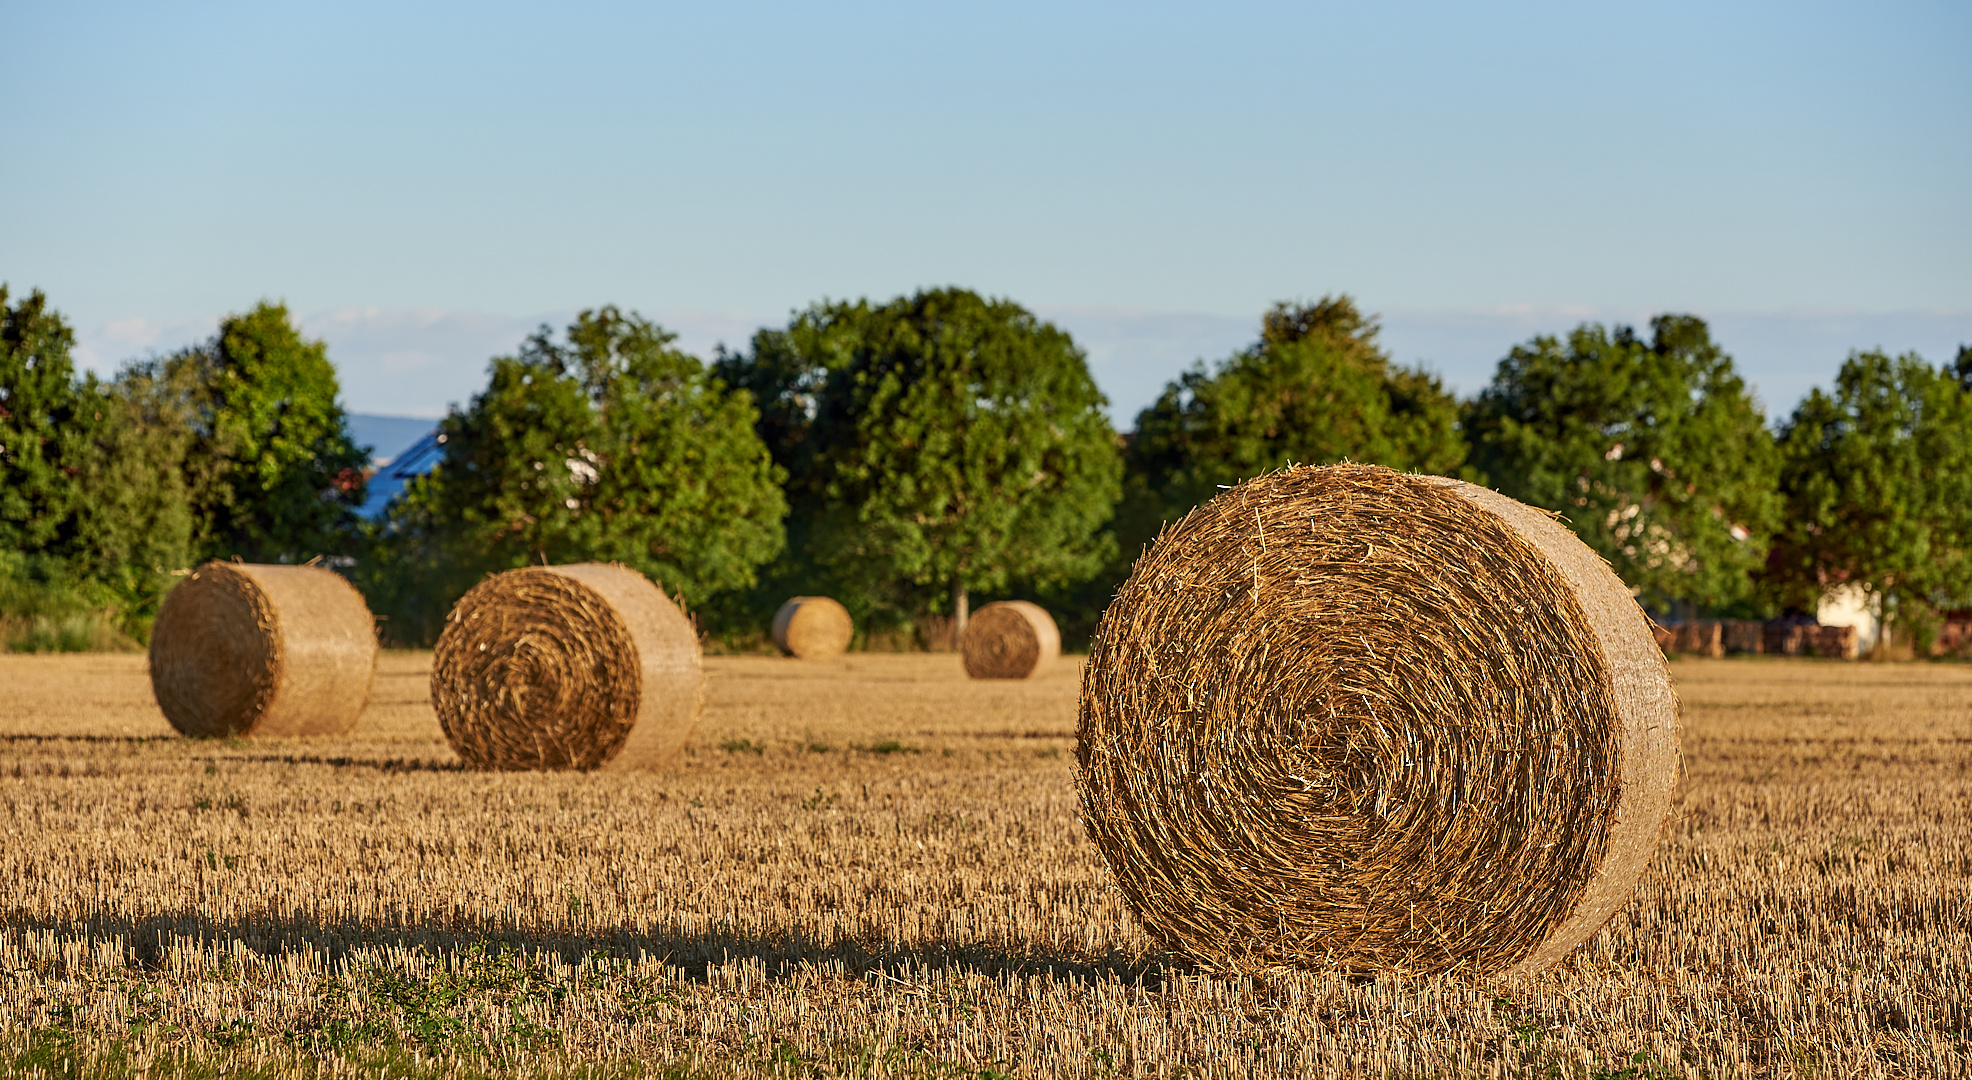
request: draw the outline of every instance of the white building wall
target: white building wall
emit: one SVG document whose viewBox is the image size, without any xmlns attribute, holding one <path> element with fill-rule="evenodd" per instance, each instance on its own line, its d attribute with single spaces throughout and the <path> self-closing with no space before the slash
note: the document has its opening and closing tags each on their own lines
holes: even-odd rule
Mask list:
<svg viewBox="0 0 1972 1080">
<path fill-rule="evenodd" d="M 1817 620 L 1825 626 L 1854 626 L 1857 632 L 1858 655 L 1867 657 L 1874 649 L 1880 637 L 1879 599 L 1858 586 L 1842 585 L 1830 591 L 1822 600 L 1817 610 Z"/>
</svg>

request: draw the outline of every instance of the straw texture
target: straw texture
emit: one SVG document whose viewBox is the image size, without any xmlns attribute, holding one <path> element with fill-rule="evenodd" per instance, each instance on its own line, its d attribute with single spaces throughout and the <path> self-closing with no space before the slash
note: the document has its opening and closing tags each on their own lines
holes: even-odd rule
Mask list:
<svg viewBox="0 0 1972 1080">
<path fill-rule="evenodd" d="M 1593 934 L 1626 902 L 1665 822 L 1678 769 L 1676 697 L 1647 619 L 1609 567 L 1550 517 L 1481 487 L 1367 466 L 1286 469 L 1232 488 L 1166 531 L 1143 556 L 1103 617 L 1083 681 L 1077 754 L 1085 824 L 1145 926 L 1170 949 L 1221 967 L 1300 966 L 1358 972 L 1530 972 L 1553 964 Z"/>
<path fill-rule="evenodd" d="M 985 605 L 969 619 L 960 644 L 964 667 L 970 677 L 981 679 L 1022 679 L 1030 677 L 1057 658 L 1060 650 L 1059 631 L 1052 617 L 1042 608 L 1027 601 L 1002 601 Z"/>
<path fill-rule="evenodd" d="M 432 701 L 454 750 L 470 767 L 503 770 L 641 768 L 660 763 L 680 747 L 698 718 L 702 691 L 700 650 L 692 624 L 650 580 L 618 564 L 588 564 L 519 569 L 485 578 L 454 605 L 436 647 L 431 678 Z"/>
<path fill-rule="evenodd" d="M 182 734 L 195 737 L 339 735 L 353 728 L 371 693 L 378 654 L 373 620 L 360 594 L 343 577 L 325 568 L 212 562 L 198 568 L 168 594 L 154 626 L 148 658 L 153 692 L 168 721 Z"/>
<path fill-rule="evenodd" d="M 848 611 L 839 602 L 827 597 L 794 597 L 785 602 L 777 612 L 772 625 L 772 635 L 776 647 L 786 655 L 804 659 L 823 659 L 841 655 L 848 647 L 853 636 L 853 621 Z"/>
</svg>

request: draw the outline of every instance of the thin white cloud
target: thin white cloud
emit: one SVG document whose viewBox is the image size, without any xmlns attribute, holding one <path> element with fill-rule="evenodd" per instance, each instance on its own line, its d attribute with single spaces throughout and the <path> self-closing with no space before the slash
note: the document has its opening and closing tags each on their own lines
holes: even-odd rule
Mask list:
<svg viewBox="0 0 1972 1080">
<path fill-rule="evenodd" d="M 108 377 L 125 363 L 156 353 L 168 352 L 209 338 L 217 327 L 218 317 L 160 320 L 141 317 L 129 317 L 114 319 L 79 330 L 73 355 L 78 367 Z"/>
<path fill-rule="evenodd" d="M 525 339 L 543 324 L 559 331 L 574 319 L 574 310 L 515 316 L 473 311 L 344 307 L 311 314 L 301 319 L 306 334 L 328 341 L 330 357 L 337 363 L 346 406 L 353 412 L 439 419 L 452 404 L 463 404 L 484 386 L 489 359 L 514 353 Z M 731 313 L 679 311 L 644 313 L 678 336 L 677 346 L 708 360 L 718 342 L 741 348 L 762 321 Z"/>
<path fill-rule="evenodd" d="M 1037 314 L 1072 334 L 1088 355 L 1091 373 L 1110 401 L 1108 412 L 1112 422 L 1121 428 L 1131 427 L 1139 411 L 1153 403 L 1168 383 L 1201 359 L 1208 362 L 1225 356 L 1257 338 L 1259 318 L 1195 312 L 1158 312 L 1119 307 L 1038 307 Z"/>
</svg>

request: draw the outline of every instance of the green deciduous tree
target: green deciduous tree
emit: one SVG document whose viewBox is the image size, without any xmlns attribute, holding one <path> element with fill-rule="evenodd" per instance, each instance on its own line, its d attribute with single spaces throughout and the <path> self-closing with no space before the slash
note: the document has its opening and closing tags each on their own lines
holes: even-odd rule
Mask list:
<svg viewBox="0 0 1972 1080">
<path fill-rule="evenodd" d="M 1752 573 L 1762 566 L 1780 503 L 1774 491 L 1779 459 L 1759 408 L 1701 319 L 1667 314 L 1652 320 L 1653 339 L 1644 342 L 1627 327 L 1578 326 L 1564 342 L 1542 335 L 1502 359 L 1492 384 L 1471 403 L 1466 422 L 1476 465 L 1501 492 L 1565 516 L 1577 534 L 1606 559 L 1646 603 L 1663 608 L 1682 603 L 1715 610 L 1746 602 Z"/>
<path fill-rule="evenodd" d="M 847 586 L 863 616 L 874 606 L 920 610 L 944 603 L 962 626 L 972 592 L 1051 587 L 1085 578 L 1100 569 L 1106 550 L 1100 531 L 1118 496 L 1120 464 L 1117 442 L 1083 353 L 1069 335 L 1013 303 L 946 287 L 887 302 L 818 303 L 783 329 L 756 335 L 751 354 L 723 356 L 719 369 L 731 382 L 755 390 L 762 402 L 761 433 L 789 472 L 802 550 L 794 555 Z"/>
<path fill-rule="evenodd" d="M 75 510 L 80 491 L 79 478 L 88 461 L 91 419 L 69 355 L 74 339 L 71 329 L 38 289 L 17 303 L 10 303 L 8 289 L 0 284 L 0 548 L 29 553 L 60 549 L 73 540 Z"/>
<path fill-rule="evenodd" d="M 192 562 L 193 507 L 182 467 L 194 437 L 193 422 L 183 395 L 158 384 L 156 373 L 142 365 L 131 365 L 108 385 L 89 378 L 84 387 L 92 418 L 89 463 L 84 472 L 72 558 L 78 574 L 107 585 L 120 599 L 127 630 L 142 637 L 174 570 L 187 568 Z"/>
<path fill-rule="evenodd" d="M 1952 368 L 1934 369 L 1914 353 L 1892 358 L 1878 351 L 1853 353 L 1841 368 L 1833 395 L 1816 388 L 1797 408 L 1782 431 L 1779 486 L 1786 500 L 1786 526 L 1778 535 L 1770 567 L 1771 580 L 1784 602 L 1811 611 L 1827 589 L 1844 584 L 1860 587 L 1882 602 L 1883 614 L 1894 624 L 1911 602 L 1948 607 L 1972 603 L 1972 376 L 1972 359 L 1963 349 Z"/>
<path fill-rule="evenodd" d="M 1125 548 L 1132 556 L 1160 527 L 1230 484 L 1290 464 L 1326 464 L 1346 459 L 1411 471 L 1457 475 L 1466 457 L 1457 400 L 1429 373 L 1395 364 L 1377 342 L 1378 322 L 1360 312 L 1351 298 L 1341 294 L 1310 304 L 1277 303 L 1263 318 L 1260 340 L 1208 371 L 1201 364 L 1168 386 L 1156 403 L 1139 415 L 1130 450 L 1130 496 L 1118 522 Z"/>
<path fill-rule="evenodd" d="M 78 378 L 68 353 L 74 337 L 62 318 L 38 291 L 18 304 L 8 304 L 5 287 L 0 287 L 0 460 L 0 550 L 8 555 L 0 576 L 11 578 L 10 595 L 32 598 L 30 605 L 99 626 L 104 617 L 122 633 L 142 640 L 172 571 L 186 565 L 191 516 L 179 469 L 189 437 L 185 415 L 156 416 L 144 406 L 151 400 L 141 373 L 131 371 L 109 385 L 91 375 Z M 101 635 L 90 632 L 77 639 L 96 642 Z"/>
<path fill-rule="evenodd" d="M 352 441 L 338 396 L 340 388 L 324 342 L 304 339 L 284 305 L 264 301 L 247 313 L 226 317 L 211 341 L 135 367 L 152 392 L 176 395 L 175 401 L 157 405 L 158 413 L 187 417 L 192 435 L 184 457 L 183 473 L 194 511 L 194 553 L 199 558 L 237 556 L 252 561 L 297 561 L 350 548 L 356 531 L 355 508 L 360 505 L 367 452 Z"/>
<path fill-rule="evenodd" d="M 391 510 L 366 583 L 374 592 L 398 591 L 382 603 L 416 624 L 392 634 L 412 639 L 429 636 L 436 626 L 412 609 L 448 603 L 483 572 L 543 563 L 614 560 L 638 570 L 691 603 L 754 583 L 757 566 L 779 554 L 784 543 L 781 474 L 753 430 L 757 415 L 750 394 L 730 391 L 696 359 L 671 347 L 674 336 L 639 315 L 607 307 L 581 313 L 559 343 L 545 326 L 516 355 L 491 361 L 489 387 L 441 424 L 446 454 L 438 469 L 411 484 Z"/>
</svg>

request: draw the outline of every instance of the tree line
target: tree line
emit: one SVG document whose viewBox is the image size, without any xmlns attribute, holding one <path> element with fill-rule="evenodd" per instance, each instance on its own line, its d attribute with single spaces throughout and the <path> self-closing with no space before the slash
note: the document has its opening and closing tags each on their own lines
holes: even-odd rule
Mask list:
<svg viewBox="0 0 1972 1080">
<path fill-rule="evenodd" d="M 208 557 L 293 562 L 326 557 L 351 575 L 396 643 L 430 643 L 452 601 L 486 572 L 539 563 L 611 559 L 639 569 L 682 600 L 712 635 L 753 640 L 786 596 L 827 593 L 846 603 L 866 631 L 908 638 L 962 622 L 974 596 L 1033 598 L 1058 613 L 1069 636 L 1086 635 L 1139 552 L 1162 528 L 1227 485 L 1286 464 L 1350 460 L 1470 479 L 1560 515 L 1659 614 L 1759 617 L 1804 610 L 1841 584 L 1866 589 L 1892 623 L 1922 635 L 1943 611 L 1972 605 L 1972 348 L 1935 368 L 1915 354 L 1851 353 L 1834 381 L 1771 425 L 1701 318 L 1665 314 L 1648 331 L 1588 323 L 1511 347 L 1486 389 L 1462 402 L 1431 372 L 1392 361 L 1375 321 L 1345 295 L 1272 307 L 1251 346 L 1183 373 L 1119 435 L 1073 337 L 1012 302 L 946 287 L 886 301 L 821 302 L 707 360 L 684 353 L 657 323 L 611 306 L 585 311 L 559 333 L 545 327 L 489 366 L 486 388 L 438 424 L 445 456 L 373 521 L 359 519 L 368 451 L 351 438 L 325 343 L 305 338 L 284 306 L 267 302 L 224 320 L 209 341 L 128 364 L 111 380 L 74 371 L 72 329 L 39 291 L 17 301 L 0 291 L 0 618 L 93 610 L 139 641 L 176 573 Z"/>
</svg>

